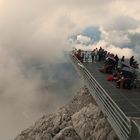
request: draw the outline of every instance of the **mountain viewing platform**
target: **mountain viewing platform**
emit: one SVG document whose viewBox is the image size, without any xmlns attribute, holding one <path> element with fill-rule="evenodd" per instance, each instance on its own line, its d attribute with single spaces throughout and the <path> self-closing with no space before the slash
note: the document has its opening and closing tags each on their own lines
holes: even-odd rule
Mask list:
<svg viewBox="0 0 140 140">
<path fill-rule="evenodd" d="M 112 81 L 108 81 L 107 79 L 109 76 L 109 74 L 103 73 L 100 72 L 99 69 L 103 68 L 103 63 L 98 61 L 95 63 L 89 62 L 85 62 L 81 63 L 73 53 L 72 54 L 71 52 L 70 57 L 78 73 L 85 82 L 86 85 L 95 99 L 98 105 L 107 118 L 112 127 L 118 136 L 120 140 L 139 140 L 140 138 L 140 87 L 133 88 L 131 89 L 117 88 L 116 86 L 116 82 Z"/>
<path fill-rule="evenodd" d="M 105 74 L 100 72 L 99 69 L 103 67 L 102 63 L 96 62 L 98 63 L 94 63 L 86 62 L 82 64 L 87 68 L 87 69 L 94 77 L 103 88 L 113 100 L 120 108 L 125 114 L 128 117 L 140 117 L 140 88 L 134 88 L 130 90 L 121 88 L 116 88 L 116 83 L 112 81 L 107 81 L 109 74 Z"/>
</svg>

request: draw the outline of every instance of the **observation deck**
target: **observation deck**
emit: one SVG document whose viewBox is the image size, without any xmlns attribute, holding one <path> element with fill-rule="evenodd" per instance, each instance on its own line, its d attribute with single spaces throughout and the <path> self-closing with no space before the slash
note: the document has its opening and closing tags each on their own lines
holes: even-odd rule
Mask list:
<svg viewBox="0 0 140 140">
<path fill-rule="evenodd" d="M 140 140 L 140 88 L 134 88 L 130 90 L 127 89 L 117 88 L 115 82 L 110 81 L 106 81 L 109 75 L 100 72 L 99 69 L 103 67 L 103 63 L 99 62 L 94 63 L 90 62 L 86 62 L 82 63 L 78 60 L 74 54 L 70 54 L 70 57 L 77 71 L 80 75 L 82 79 L 84 79 L 85 83 L 89 89 L 90 93 L 92 94 L 98 105 L 108 120 L 114 130 L 118 136 L 120 140 Z"/>
</svg>

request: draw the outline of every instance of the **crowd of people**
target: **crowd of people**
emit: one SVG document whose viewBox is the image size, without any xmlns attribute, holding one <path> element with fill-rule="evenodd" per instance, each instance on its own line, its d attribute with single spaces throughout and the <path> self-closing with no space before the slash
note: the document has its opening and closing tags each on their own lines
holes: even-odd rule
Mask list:
<svg viewBox="0 0 140 140">
<path fill-rule="evenodd" d="M 131 89 L 131 88 L 136 87 L 136 81 L 137 77 L 136 70 L 139 69 L 139 65 L 137 61 L 135 59 L 133 55 L 130 59 L 126 59 L 125 56 L 122 56 L 122 58 L 119 58 L 117 54 L 115 55 L 112 53 L 108 52 L 101 47 L 99 49 L 95 48 L 94 50 L 89 52 L 90 51 L 85 51 L 78 49 L 80 50 L 74 50 L 74 53 L 77 58 L 83 63 L 84 62 L 89 62 L 89 60 L 91 60 L 90 62 L 96 63 L 97 62 L 103 62 L 103 66 L 104 65 L 102 69 L 99 69 L 100 72 L 105 73 L 109 73 L 111 74 L 108 78 L 109 81 L 116 81 L 116 87 Z"/>
</svg>

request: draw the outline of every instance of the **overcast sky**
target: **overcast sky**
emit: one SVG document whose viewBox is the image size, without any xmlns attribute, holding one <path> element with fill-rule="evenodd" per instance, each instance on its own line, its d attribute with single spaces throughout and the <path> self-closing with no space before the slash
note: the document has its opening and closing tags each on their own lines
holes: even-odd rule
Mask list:
<svg viewBox="0 0 140 140">
<path fill-rule="evenodd" d="M 68 0 L 0 0 L 0 111 L 2 115 L 0 117 L 0 139 L 7 140 L 14 137 L 20 130 L 28 126 L 28 124 L 32 118 L 37 119 L 42 112 L 32 107 L 34 105 L 38 102 L 38 96 L 39 88 L 42 84 L 41 73 L 33 69 L 31 66 L 35 64 L 44 65 L 52 64 L 63 62 L 63 51 L 69 47 L 67 40 L 68 37 L 77 33 L 83 33 L 83 31 L 89 27 L 95 27 L 100 30 L 101 34 L 99 42 L 96 42 L 96 45 L 107 44 L 108 49 L 118 52 L 123 52 L 121 55 L 128 53 L 129 57 L 132 53 L 139 58 L 140 48 L 140 7 L 139 9 L 140 1 L 138 0 Z M 57 101 L 57 96 L 47 93 L 46 101 L 53 100 Z M 48 72 L 51 80 L 52 80 L 53 72 L 49 66 Z M 78 40 L 80 38 L 91 40 L 86 37 L 79 36 Z"/>
</svg>

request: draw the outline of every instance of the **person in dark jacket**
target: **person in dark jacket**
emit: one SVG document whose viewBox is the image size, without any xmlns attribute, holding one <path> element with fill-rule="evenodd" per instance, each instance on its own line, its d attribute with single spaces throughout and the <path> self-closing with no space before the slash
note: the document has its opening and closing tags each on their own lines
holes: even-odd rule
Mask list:
<svg viewBox="0 0 140 140">
<path fill-rule="evenodd" d="M 121 61 L 122 62 L 126 61 L 125 60 L 125 56 L 122 56 Z"/>
<path fill-rule="evenodd" d="M 134 60 L 134 56 L 132 56 L 129 61 L 130 66 L 133 66 Z"/>
<path fill-rule="evenodd" d="M 119 59 L 117 53 L 114 58 L 115 58 L 116 62 L 116 70 L 118 67 L 118 63 Z"/>
</svg>

